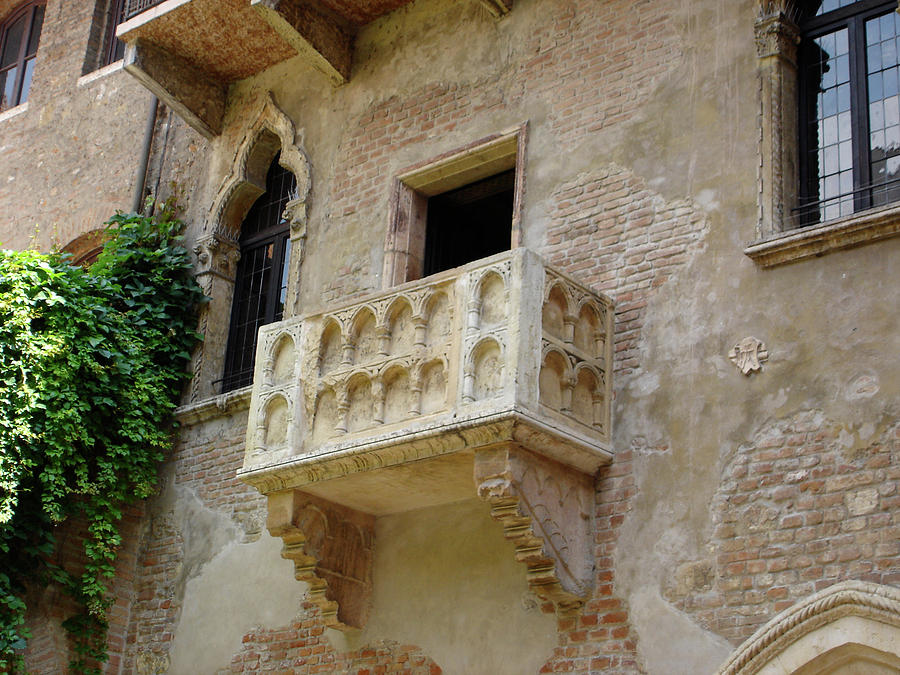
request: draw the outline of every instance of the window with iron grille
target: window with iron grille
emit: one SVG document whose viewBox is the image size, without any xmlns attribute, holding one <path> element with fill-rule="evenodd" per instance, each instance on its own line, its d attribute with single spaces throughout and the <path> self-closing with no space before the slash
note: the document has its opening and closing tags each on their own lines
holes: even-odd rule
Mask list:
<svg viewBox="0 0 900 675">
<path fill-rule="evenodd" d="M 808 4 L 799 18 L 802 37 L 799 54 L 800 100 L 800 199 L 798 223 L 808 225 L 831 220 L 874 207 L 900 200 L 900 93 L 898 47 L 900 27 L 896 0 L 825 0 Z"/>
<path fill-rule="evenodd" d="M 118 25 L 124 21 L 125 7 L 125 0 L 110 0 L 110 5 L 107 20 L 106 36 L 104 42 L 104 52 L 102 65 L 108 65 L 122 59 L 124 55 L 125 44 L 116 37 L 116 30 Z"/>
<path fill-rule="evenodd" d="M 258 327 L 283 319 L 290 252 L 289 223 L 283 218 L 284 208 L 296 191 L 296 180 L 292 173 L 279 165 L 277 156 L 269 169 L 266 181 L 266 192 L 254 203 L 243 222 L 239 241 L 241 254 L 237 270 L 222 390 L 227 391 L 252 383 Z"/>
<path fill-rule="evenodd" d="M 26 102 L 29 94 L 44 16 L 45 4 L 42 0 L 25 2 L 10 14 L 0 25 L 0 111 Z"/>
</svg>

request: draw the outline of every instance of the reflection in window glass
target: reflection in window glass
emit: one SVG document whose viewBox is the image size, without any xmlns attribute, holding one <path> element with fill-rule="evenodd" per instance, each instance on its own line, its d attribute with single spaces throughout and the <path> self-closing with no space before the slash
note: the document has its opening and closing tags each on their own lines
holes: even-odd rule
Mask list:
<svg viewBox="0 0 900 675">
<path fill-rule="evenodd" d="M 10 15 L 4 23 L 0 23 L 0 110 L 15 106 L 26 101 L 30 90 L 44 16 L 44 3 L 31 1 L 23 4 Z"/>
<path fill-rule="evenodd" d="M 868 98 L 869 104 L 869 160 L 871 168 L 872 198 L 873 205 L 879 205 L 900 199 L 900 109 L 900 90 L 897 48 L 898 29 L 897 12 L 892 13 L 869 20 L 866 24 Z"/>
<path fill-rule="evenodd" d="M 807 16 L 800 21 L 803 38 L 799 53 L 802 114 L 801 143 L 805 155 L 801 167 L 801 200 L 796 215 L 799 224 L 804 225 L 840 218 L 868 208 L 900 200 L 900 77 L 898 37 L 900 33 L 896 2 L 890 0 L 855 2 L 832 0 L 819 3 L 816 16 Z"/>
<path fill-rule="evenodd" d="M 817 166 L 818 184 L 818 200 L 821 204 L 824 219 L 831 219 L 852 213 L 854 208 L 853 192 L 853 167 L 849 46 L 848 30 L 844 28 L 816 38 L 813 42 L 817 58 L 808 63 L 806 76 L 809 82 L 818 82 L 815 104 L 816 123 L 815 138 L 809 138 L 810 163 Z"/>
<path fill-rule="evenodd" d="M 839 8 L 851 5 L 860 0 L 823 0 L 820 5 L 816 15 L 822 15 Z"/>
</svg>

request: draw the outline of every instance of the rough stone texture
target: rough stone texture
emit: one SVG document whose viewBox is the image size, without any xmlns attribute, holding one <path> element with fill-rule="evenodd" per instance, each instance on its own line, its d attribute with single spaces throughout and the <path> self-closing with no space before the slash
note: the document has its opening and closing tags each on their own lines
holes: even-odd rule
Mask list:
<svg viewBox="0 0 900 675">
<path fill-rule="evenodd" d="M 93 80 L 78 83 L 84 69 L 95 3 L 49 0 L 27 107 L 22 113 L 0 121 L 0 212 L 5 215 L 0 240 L 5 247 L 24 248 L 32 243 L 39 248 L 61 247 L 82 233 L 100 226 L 116 209 L 129 210 L 150 95 L 127 74 L 115 69 Z"/>
</svg>

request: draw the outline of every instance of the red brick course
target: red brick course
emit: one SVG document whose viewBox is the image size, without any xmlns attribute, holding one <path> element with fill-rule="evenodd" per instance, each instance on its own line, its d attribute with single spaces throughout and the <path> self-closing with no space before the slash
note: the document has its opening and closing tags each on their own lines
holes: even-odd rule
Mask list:
<svg viewBox="0 0 900 675">
<path fill-rule="evenodd" d="M 900 426 L 889 427 L 868 447 L 848 449 L 839 442 L 840 427 L 816 411 L 807 411 L 762 428 L 749 443 L 739 448 L 725 469 L 721 486 L 712 504 L 714 555 L 707 563 L 713 574 L 710 582 L 686 593 L 670 588 L 668 597 L 705 627 L 739 644 L 772 616 L 810 594 L 843 580 L 855 579 L 893 585 L 900 583 L 900 524 L 896 520 L 900 474 Z"/>
</svg>

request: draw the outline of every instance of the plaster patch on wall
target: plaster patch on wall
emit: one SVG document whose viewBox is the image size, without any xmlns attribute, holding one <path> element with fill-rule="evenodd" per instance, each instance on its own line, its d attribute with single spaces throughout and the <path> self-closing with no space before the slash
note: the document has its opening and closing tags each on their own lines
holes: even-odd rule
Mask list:
<svg viewBox="0 0 900 675">
<path fill-rule="evenodd" d="M 648 673 L 665 673 L 669 675 L 692 675 L 708 671 L 709 665 L 724 661 L 733 649 L 727 641 L 701 628 L 682 613 L 675 609 L 661 597 L 656 589 L 645 587 L 630 596 L 631 611 L 634 621 L 642 627 L 642 634 L 649 636 L 678 636 L 678 640 L 660 639 L 642 639 L 640 651 Z"/>
<path fill-rule="evenodd" d="M 213 673 L 229 667 L 233 655 L 241 651 L 242 637 L 256 626 L 275 627 L 287 625 L 300 612 L 300 600 L 307 586 L 294 580 L 293 563 L 280 557 L 281 541 L 266 535 L 251 544 L 229 543 L 192 578 L 187 583 L 185 601 L 174 637 L 169 673 L 173 675 L 193 675 L 197 673 Z"/>
<path fill-rule="evenodd" d="M 616 376 L 627 375 L 640 366 L 641 335 L 648 319 L 647 305 L 671 279 L 703 252 L 710 223 L 707 214 L 689 198 L 667 200 L 649 188 L 643 178 L 627 168 L 611 163 L 603 167 L 582 173 L 557 187 L 552 196 L 551 220 L 541 252 L 553 266 L 575 276 L 588 285 L 612 296 L 616 304 Z M 690 360 L 682 356 L 671 364 L 675 368 Z M 702 341 L 706 336 L 697 334 L 697 342 Z M 639 390 L 653 381 L 646 380 Z M 652 386 L 643 395 L 653 392 Z"/>
<path fill-rule="evenodd" d="M 445 675 L 493 675 L 497 673 L 536 673 L 550 656 L 557 642 L 555 617 L 523 604 L 522 597 L 528 590 L 524 566 L 516 562 L 514 549 L 504 538 L 500 526 L 491 519 L 486 504 L 473 500 L 378 518 L 376 525 L 376 543 L 373 576 L 373 607 L 367 627 L 348 641 L 353 646 L 374 646 L 387 639 L 417 645 L 439 665 Z"/>
<path fill-rule="evenodd" d="M 709 506 L 712 534 L 703 546 L 703 558 L 679 564 L 664 585 L 666 598 L 700 625 L 738 644 L 774 615 L 816 590 L 816 580 L 825 579 L 835 582 L 859 577 L 878 583 L 891 583 L 897 577 L 900 550 L 890 510 L 900 479 L 892 469 L 900 460 L 900 430 L 895 417 L 887 416 L 875 441 L 850 453 L 847 448 L 856 444 L 856 435 L 818 410 L 799 410 L 781 419 L 767 420 L 725 463 L 718 489 Z M 695 585 L 684 582 L 693 566 L 713 563 L 706 583 Z"/>
<path fill-rule="evenodd" d="M 190 489 L 174 485 L 172 477 L 162 479 L 165 486 L 159 501 L 154 505 L 151 521 L 155 536 L 159 536 L 162 529 L 178 535 L 183 543 L 182 556 L 174 583 L 175 597 L 179 599 L 184 597 L 185 585 L 191 577 L 200 572 L 203 566 L 228 544 L 240 538 L 241 531 L 226 514 L 211 509 Z"/>
</svg>

